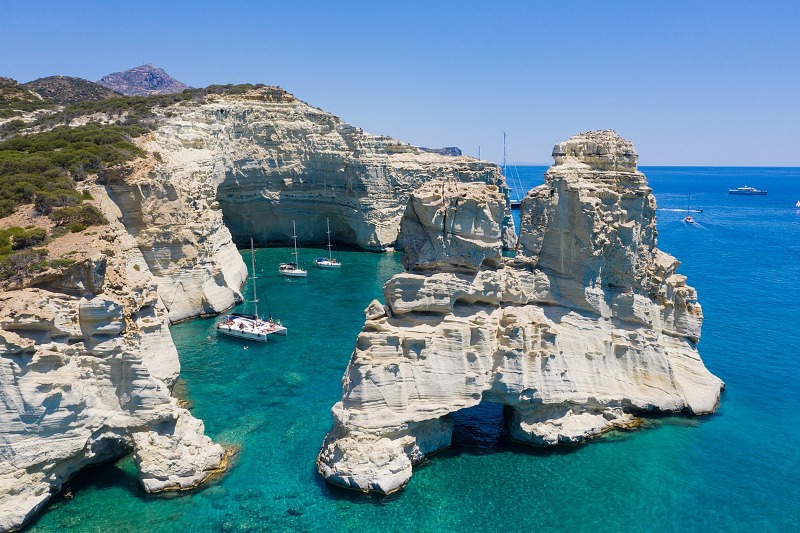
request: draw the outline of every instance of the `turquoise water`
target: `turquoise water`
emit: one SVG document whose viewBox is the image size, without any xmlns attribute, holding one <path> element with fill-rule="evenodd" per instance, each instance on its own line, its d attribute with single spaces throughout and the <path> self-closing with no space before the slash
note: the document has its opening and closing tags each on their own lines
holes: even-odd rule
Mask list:
<svg viewBox="0 0 800 533">
<path fill-rule="evenodd" d="M 708 368 L 728 384 L 718 413 L 704 418 L 665 417 L 648 421 L 649 429 L 611 435 L 580 448 L 543 450 L 510 444 L 502 439 L 499 409 L 489 404 L 458 416 L 454 447 L 419 466 L 405 491 L 387 498 L 369 497 L 327 487 L 315 473 L 315 455 L 331 423 L 329 409 L 340 396 L 341 379 L 367 306 L 389 276 L 400 270 L 399 255 L 339 253 L 345 265 L 341 271 L 311 271 L 307 280 L 284 280 L 276 274 L 277 263 L 287 258 L 286 249 L 257 250 L 261 299 L 290 327 L 289 337 L 243 348 L 239 340 L 215 337 L 212 319 L 196 320 L 173 327 L 194 415 L 204 419 L 208 433 L 218 441 L 242 446 L 234 468 L 215 485 L 188 495 L 149 497 L 138 488 L 131 459 L 93 469 L 72 482 L 72 499 L 59 498 L 30 530 L 35 531 L 507 531 L 530 530 L 559 531 L 784 531 L 800 529 L 800 453 L 795 449 L 800 432 L 800 212 L 793 207 L 800 198 L 800 169 L 674 168 L 643 168 L 657 196 L 660 246 L 683 261 L 680 270 L 698 290 L 706 317 L 699 349 Z M 767 197 L 735 197 L 725 191 L 744 184 L 771 190 Z M 541 182 L 542 167 L 520 167 L 527 187 Z M 702 208 L 693 227 L 682 222 L 689 192 L 693 207 Z M 301 251 L 309 263 L 317 251 Z"/>
</svg>

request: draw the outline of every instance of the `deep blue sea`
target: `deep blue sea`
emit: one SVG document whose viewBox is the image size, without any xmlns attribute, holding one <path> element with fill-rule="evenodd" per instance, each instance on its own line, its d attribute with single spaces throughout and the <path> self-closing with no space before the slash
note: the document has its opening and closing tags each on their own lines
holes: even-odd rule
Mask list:
<svg viewBox="0 0 800 533">
<path fill-rule="evenodd" d="M 83 473 L 71 483 L 72 498 L 58 497 L 30 530 L 38 532 L 247 531 L 460 531 L 800 531 L 800 285 L 800 211 L 793 206 L 800 198 L 800 168 L 643 168 L 658 200 L 659 246 L 683 262 L 679 270 L 698 291 L 705 318 L 699 350 L 708 368 L 727 383 L 718 414 L 698 418 L 668 417 L 649 420 L 645 430 L 610 435 L 580 447 L 543 450 L 507 443 L 502 436 L 499 409 L 489 404 L 458 416 L 454 447 L 419 465 L 405 491 L 382 499 L 328 487 L 315 472 L 315 457 L 331 422 L 329 409 L 341 396 L 341 379 L 363 320 L 363 309 L 381 293 L 381 285 L 400 268 L 399 255 L 341 252 L 342 271 L 311 271 L 307 280 L 282 280 L 276 264 L 288 258 L 288 249 L 258 249 L 259 297 L 290 328 L 289 337 L 243 348 L 239 340 L 215 337 L 213 319 L 194 320 L 171 328 L 182 362 L 182 379 L 196 416 L 204 420 L 208 434 L 219 442 L 242 447 L 232 470 L 215 484 L 191 494 L 148 497 L 138 486 L 130 457 Z M 767 197 L 729 196 L 726 188 L 744 185 L 769 189 Z M 518 167 L 525 188 L 541 183 L 544 167 Z M 689 195 L 696 220 L 695 226 L 682 223 Z M 300 250 L 308 263 L 320 251 Z"/>
</svg>

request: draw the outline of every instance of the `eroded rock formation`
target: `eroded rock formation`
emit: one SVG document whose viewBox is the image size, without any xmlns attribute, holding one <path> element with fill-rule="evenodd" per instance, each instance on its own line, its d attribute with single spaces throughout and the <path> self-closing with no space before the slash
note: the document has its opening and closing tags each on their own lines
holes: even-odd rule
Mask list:
<svg viewBox="0 0 800 533">
<path fill-rule="evenodd" d="M 146 263 L 134 240 L 114 218 L 120 215 L 100 186 L 91 191 L 112 223 L 96 234 L 89 257 L 31 287 L 0 292 L 0 532 L 17 528 L 35 513 L 75 473 L 85 466 L 117 458 L 133 450 L 142 484 L 149 491 L 174 490 L 195 486 L 224 465 L 224 450 L 204 435 L 203 423 L 180 406 L 170 393 L 180 369 L 177 353 L 168 329 L 168 317 Z"/>
<path fill-rule="evenodd" d="M 141 146 L 155 156 L 132 170 L 109 176 L 108 184 L 124 215 L 124 224 L 135 237 L 158 284 L 159 291 L 173 321 L 222 310 L 234 304 L 246 270 L 232 241 L 243 243 L 254 237 L 256 245 L 290 243 L 294 219 L 301 244 L 325 243 L 327 218 L 336 244 L 377 251 L 395 245 L 409 193 L 431 179 L 490 183 L 507 195 L 507 187 L 497 165 L 467 157 L 453 157 L 430 153 L 388 137 L 371 135 L 301 101 L 279 88 L 264 87 L 239 95 L 215 96 L 202 105 L 169 110 L 158 129 L 140 140 Z M 513 244 L 513 222 L 507 207 L 503 212 L 503 239 Z"/>
<path fill-rule="evenodd" d="M 715 411 L 723 383 L 705 368 L 696 349 L 703 316 L 694 291 L 676 271 L 679 261 L 656 248 L 655 200 L 643 174 L 636 170 L 637 155 L 631 143 L 608 130 L 578 135 L 554 147 L 555 164 L 545 174 L 545 184 L 530 191 L 523 202 L 519 245 L 515 259 L 501 259 L 501 194 L 483 185 L 428 184 L 415 192 L 410 200 L 401 231 L 407 271 L 392 278 L 384 287 L 385 305 L 376 300 L 366 309 L 366 321 L 343 379 L 342 399 L 332 409 L 334 424 L 318 456 L 318 470 L 330 482 L 352 489 L 388 493 L 400 489 L 410 478 L 414 462 L 449 445 L 452 426 L 447 414 L 486 401 L 504 403 L 512 413 L 508 421 L 512 438 L 537 445 L 575 444 L 614 428 L 634 425 L 636 415 L 660 412 L 709 413 Z"/>
<path fill-rule="evenodd" d="M 225 310 L 241 298 L 239 290 L 248 273 L 231 235 L 263 245 L 288 241 L 292 219 L 297 220 L 301 242 L 323 242 L 328 217 L 337 243 L 378 251 L 395 244 L 409 193 L 430 180 L 487 183 L 493 197 L 503 200 L 508 192 L 497 165 L 468 158 L 432 154 L 393 139 L 368 134 L 298 100 L 278 87 L 261 87 L 242 94 L 213 95 L 154 110 L 157 127 L 135 141 L 148 154 L 123 168 L 103 169 L 81 185 L 96 183 L 90 193 L 112 224 L 74 235 L 73 247 L 60 252 L 78 261 L 70 267 L 50 269 L 33 277 L 24 275 L 0 297 L 0 531 L 20 527 L 79 469 L 132 452 L 146 491 L 177 490 L 193 487 L 225 466 L 224 450 L 204 435 L 203 425 L 173 399 L 170 391 L 180 371 L 178 357 L 168 329 L 168 323 Z M 501 221 L 490 237 L 512 242 L 514 225 L 503 201 L 491 215 Z M 120 114 L 100 114 L 76 117 L 70 125 L 121 120 Z M 493 248 L 487 249 L 487 265 L 499 260 Z"/>
</svg>

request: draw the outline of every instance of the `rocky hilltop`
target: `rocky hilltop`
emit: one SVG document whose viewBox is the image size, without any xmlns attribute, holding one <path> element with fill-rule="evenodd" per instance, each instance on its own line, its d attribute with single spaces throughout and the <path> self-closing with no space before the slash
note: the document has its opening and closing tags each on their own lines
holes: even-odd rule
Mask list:
<svg viewBox="0 0 800 533">
<path fill-rule="evenodd" d="M 95 83 L 119 93 L 128 96 L 144 96 L 166 94 L 180 93 L 189 88 L 187 85 L 172 77 L 162 69 L 150 64 L 145 64 L 120 72 L 116 72 L 105 76 Z"/>
<path fill-rule="evenodd" d="M 167 112 L 158 128 L 138 142 L 152 157 L 109 177 L 106 184 L 123 212 L 123 224 L 136 239 L 159 286 L 159 292 L 173 321 L 223 310 L 233 304 L 247 272 L 233 243 L 245 244 L 252 237 L 259 246 L 291 242 L 292 221 L 296 221 L 300 244 L 324 244 L 328 219 L 335 243 L 378 252 L 397 244 L 399 226 L 410 192 L 432 179 L 461 182 L 480 182 L 495 185 L 504 196 L 508 190 L 497 165 L 467 157 L 452 157 L 429 153 L 389 137 L 372 135 L 306 103 L 277 87 L 258 87 L 240 94 L 214 96 L 202 104 Z M 515 240 L 510 209 L 502 211 L 502 236 L 508 244 Z"/>
<path fill-rule="evenodd" d="M 706 369 L 697 352 L 703 312 L 684 276 L 676 273 L 679 261 L 656 248 L 655 200 L 643 174 L 636 170 L 637 156 L 632 144 L 609 130 L 578 135 L 554 147 L 555 164 L 546 172 L 545 183 L 529 192 L 523 202 L 519 245 L 514 260 L 501 255 L 502 194 L 490 185 L 433 182 L 418 189 L 410 198 L 401 229 L 406 272 L 392 277 L 384 287 L 384 304 L 376 300 L 366 309 L 366 320 L 343 379 L 342 399 L 332 409 L 334 423 L 318 456 L 318 470 L 327 481 L 356 490 L 390 493 L 403 487 L 412 475 L 412 465 L 450 444 L 452 424 L 448 414 L 486 401 L 505 404 L 511 439 L 538 445 L 576 444 L 614 428 L 635 426 L 638 416 L 659 413 L 707 414 L 716 410 L 723 383 Z"/>
<path fill-rule="evenodd" d="M 45 99 L 61 105 L 77 103 L 87 101 L 97 101 L 120 96 L 116 92 L 96 83 L 80 78 L 64 76 L 50 76 L 25 83 L 24 87 L 38 94 Z"/>
</svg>

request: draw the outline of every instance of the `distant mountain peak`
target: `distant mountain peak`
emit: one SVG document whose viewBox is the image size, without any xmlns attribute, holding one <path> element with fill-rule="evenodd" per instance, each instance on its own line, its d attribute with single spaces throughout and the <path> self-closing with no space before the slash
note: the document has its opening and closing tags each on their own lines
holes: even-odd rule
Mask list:
<svg viewBox="0 0 800 533">
<path fill-rule="evenodd" d="M 149 63 L 120 72 L 110 74 L 100 79 L 97 83 L 122 94 L 129 96 L 146 96 L 156 94 L 167 94 L 180 93 L 190 87 L 166 73 L 163 69 Z"/>
<path fill-rule="evenodd" d="M 422 151 L 448 156 L 453 156 L 455 157 L 463 155 L 461 150 L 457 147 L 430 148 L 426 147 L 419 147 Z"/>
</svg>

